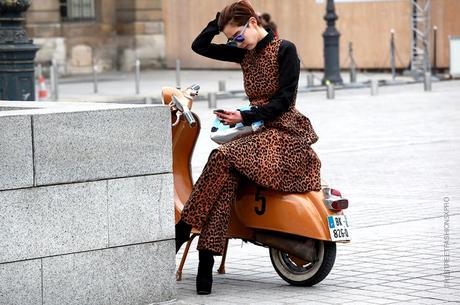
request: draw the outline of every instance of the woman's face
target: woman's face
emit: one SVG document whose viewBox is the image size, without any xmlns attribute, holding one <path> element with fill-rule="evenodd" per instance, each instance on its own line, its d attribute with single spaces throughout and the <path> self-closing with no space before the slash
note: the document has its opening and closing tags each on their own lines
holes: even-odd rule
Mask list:
<svg viewBox="0 0 460 305">
<path fill-rule="evenodd" d="M 228 24 L 224 27 L 223 32 L 225 34 L 229 41 L 233 41 L 233 43 L 236 43 L 236 47 L 249 50 L 254 49 L 258 42 L 257 22 L 254 17 L 251 17 L 246 27 L 243 25 L 239 26 Z M 240 42 L 237 40 L 243 36 L 244 40 Z"/>
</svg>

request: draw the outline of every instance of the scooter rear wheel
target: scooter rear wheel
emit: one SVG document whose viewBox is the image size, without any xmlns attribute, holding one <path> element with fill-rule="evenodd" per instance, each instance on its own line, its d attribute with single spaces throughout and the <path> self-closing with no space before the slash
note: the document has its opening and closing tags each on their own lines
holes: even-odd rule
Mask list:
<svg viewBox="0 0 460 305">
<path fill-rule="evenodd" d="M 270 247 L 270 256 L 273 267 L 281 278 L 290 284 L 296 286 L 312 286 L 322 281 L 329 273 L 334 265 L 336 254 L 336 243 L 325 241 L 316 241 L 315 244 L 317 256 L 317 260 L 314 262 L 309 262 L 290 255 L 277 249 Z"/>
</svg>

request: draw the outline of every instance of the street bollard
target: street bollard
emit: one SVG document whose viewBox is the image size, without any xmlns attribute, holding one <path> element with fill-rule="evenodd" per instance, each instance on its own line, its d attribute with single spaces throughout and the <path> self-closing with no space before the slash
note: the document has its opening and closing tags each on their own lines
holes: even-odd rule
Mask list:
<svg viewBox="0 0 460 305">
<path fill-rule="evenodd" d="M 378 95 L 378 80 L 372 79 L 370 83 L 371 91 L 371 95 L 373 96 Z"/>
<path fill-rule="evenodd" d="M 357 78 L 356 67 L 354 66 L 353 65 L 350 69 L 350 83 L 355 83 L 357 82 Z"/>
<path fill-rule="evenodd" d="M 57 101 L 59 97 L 58 94 L 58 65 L 55 59 L 52 59 L 52 63 L 50 69 L 51 92 L 51 100 L 53 101 Z"/>
<path fill-rule="evenodd" d="M 175 72 L 176 82 L 176 88 L 179 89 L 181 88 L 180 71 L 181 67 L 180 69 L 180 59 L 176 59 L 176 68 Z"/>
<path fill-rule="evenodd" d="M 36 101 L 38 101 L 40 100 L 40 96 L 39 96 L 41 92 L 40 86 L 40 82 L 39 82 L 43 72 L 42 71 L 42 64 L 38 64 L 35 71 L 35 77 L 37 81 L 35 84 L 35 93 Z"/>
<path fill-rule="evenodd" d="M 225 80 L 220 80 L 218 83 L 219 92 L 226 92 L 226 84 Z"/>
<path fill-rule="evenodd" d="M 395 81 L 396 79 L 396 72 L 395 53 L 394 31 L 394 29 L 391 29 L 390 34 L 390 64 L 391 68 L 392 80 Z"/>
<path fill-rule="evenodd" d="M 36 75 L 37 73 L 36 77 L 41 76 L 43 72 L 42 65 L 43 64 L 38 64 L 37 66 Z"/>
<path fill-rule="evenodd" d="M 97 72 L 98 68 L 97 64 L 94 63 L 96 61 L 93 61 L 93 66 L 92 65 L 93 71 L 93 91 L 94 93 L 98 93 L 98 74 Z"/>
<path fill-rule="evenodd" d="M 350 83 L 352 83 L 352 84 L 357 82 L 357 78 L 356 65 L 353 55 L 353 51 L 352 42 L 349 42 L 349 50 L 350 66 L 349 71 L 350 69 Z"/>
<path fill-rule="evenodd" d="M 216 93 L 212 92 L 208 93 L 208 108 L 213 109 L 217 108 L 217 97 Z"/>
<path fill-rule="evenodd" d="M 307 86 L 308 88 L 312 88 L 314 85 L 314 75 L 312 73 L 308 73 L 307 76 Z"/>
<path fill-rule="evenodd" d="M 335 89 L 333 84 L 329 82 L 325 85 L 327 86 L 327 91 L 326 89 L 327 95 L 327 99 L 334 99 L 335 97 Z"/>
<path fill-rule="evenodd" d="M 135 64 L 135 90 L 136 94 L 139 94 L 140 92 L 140 60 L 138 59 L 136 59 Z"/>
<path fill-rule="evenodd" d="M 439 27 L 435 26 L 433 28 L 433 60 L 432 71 L 433 75 L 437 76 L 437 34 L 438 28 Z"/>
<path fill-rule="evenodd" d="M 432 84 L 431 73 L 429 72 L 425 72 L 424 75 L 424 91 L 431 91 L 432 89 Z"/>
</svg>

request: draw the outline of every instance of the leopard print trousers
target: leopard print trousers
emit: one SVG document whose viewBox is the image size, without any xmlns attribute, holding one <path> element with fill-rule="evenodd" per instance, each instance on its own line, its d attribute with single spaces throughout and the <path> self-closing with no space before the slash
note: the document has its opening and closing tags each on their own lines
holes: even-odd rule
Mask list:
<svg viewBox="0 0 460 305">
<path fill-rule="evenodd" d="M 235 200 L 240 178 L 238 172 L 234 170 L 225 156 L 218 150 L 213 150 L 203 171 L 193 188 L 193 190 L 181 214 L 181 218 L 187 223 L 201 229 L 197 249 L 211 251 L 216 255 L 222 255 L 224 251 L 225 240 L 230 218 L 231 210 Z"/>
</svg>

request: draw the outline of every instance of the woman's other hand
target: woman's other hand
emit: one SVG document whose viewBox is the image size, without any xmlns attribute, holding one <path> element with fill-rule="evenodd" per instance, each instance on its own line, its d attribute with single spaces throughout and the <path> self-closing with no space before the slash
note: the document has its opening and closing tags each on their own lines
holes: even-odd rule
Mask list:
<svg viewBox="0 0 460 305">
<path fill-rule="evenodd" d="M 225 125 L 234 125 L 243 121 L 240 111 L 230 111 L 226 110 L 222 113 L 217 112 L 216 115 Z"/>
<path fill-rule="evenodd" d="M 215 18 L 210 22 L 212 22 L 216 25 L 218 25 L 218 23 L 220 16 L 220 12 L 217 12 Z"/>
</svg>

